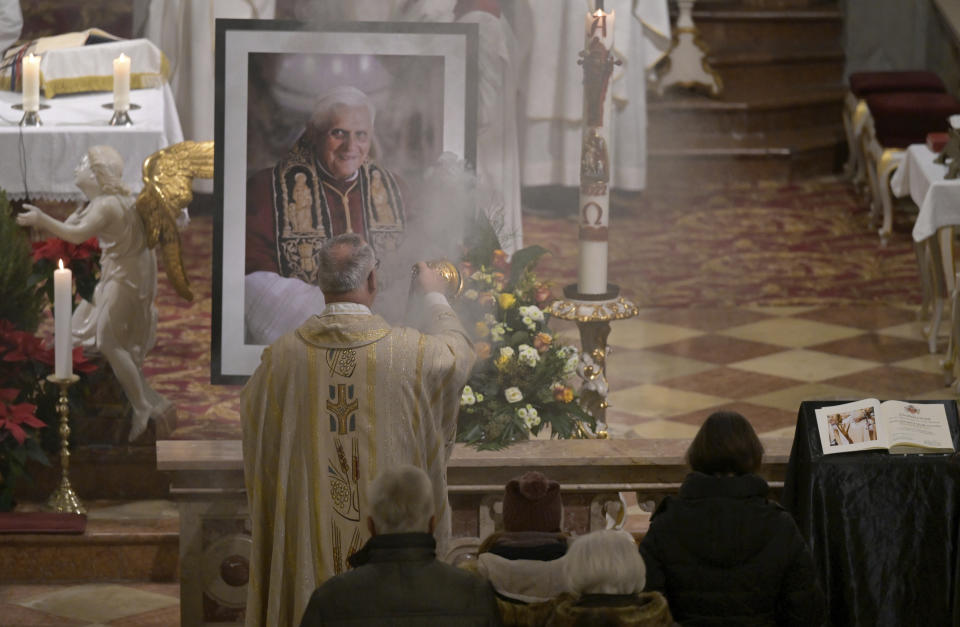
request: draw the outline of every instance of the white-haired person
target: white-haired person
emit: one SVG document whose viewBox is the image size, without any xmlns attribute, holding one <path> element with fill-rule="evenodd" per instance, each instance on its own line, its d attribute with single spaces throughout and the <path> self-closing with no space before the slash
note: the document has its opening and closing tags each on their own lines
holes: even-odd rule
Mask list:
<svg viewBox="0 0 960 627">
<path fill-rule="evenodd" d="M 572 544 L 563 560 L 563 570 L 571 597 L 561 600 L 546 623 L 547 627 L 611 626 L 667 627 L 674 624 L 666 599 L 658 592 L 642 592 L 645 584 L 645 565 L 637 550 L 637 544 L 628 532 L 617 530 L 600 530 L 577 538 Z"/>
<path fill-rule="evenodd" d="M 353 569 L 327 580 L 312 595 L 301 622 L 301 627 L 349 625 L 436 626 L 485 626 L 500 625 L 493 588 L 485 580 L 436 559 L 436 543 L 432 533 L 437 518 L 431 482 L 423 471 L 411 465 L 402 465 L 382 472 L 371 484 L 367 497 L 371 514 L 365 519 L 372 539 L 348 560 Z"/>
<path fill-rule="evenodd" d="M 268 345 L 324 308 L 323 294 L 317 286 L 319 275 L 318 252 L 328 238 L 345 233 L 357 233 L 370 243 L 379 258 L 398 247 L 407 222 L 401 182 L 393 173 L 369 158 L 374 141 L 375 107 L 365 93 L 353 87 L 340 85 L 319 97 L 303 133 L 286 154 L 274 166 L 254 173 L 247 181 L 245 265 L 245 335 L 248 343 Z"/>
</svg>

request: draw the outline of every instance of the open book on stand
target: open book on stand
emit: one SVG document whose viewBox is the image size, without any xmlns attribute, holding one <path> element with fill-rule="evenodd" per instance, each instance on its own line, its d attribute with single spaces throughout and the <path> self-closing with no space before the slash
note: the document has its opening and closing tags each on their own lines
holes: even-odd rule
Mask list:
<svg viewBox="0 0 960 627">
<path fill-rule="evenodd" d="M 822 407 L 815 411 L 823 453 L 830 454 L 875 449 L 885 449 L 897 454 L 920 453 L 949 453 L 955 451 L 944 406 L 939 403 L 910 403 L 898 401 L 886 401 L 882 403 L 876 399 L 867 399 L 839 405 Z"/>
</svg>

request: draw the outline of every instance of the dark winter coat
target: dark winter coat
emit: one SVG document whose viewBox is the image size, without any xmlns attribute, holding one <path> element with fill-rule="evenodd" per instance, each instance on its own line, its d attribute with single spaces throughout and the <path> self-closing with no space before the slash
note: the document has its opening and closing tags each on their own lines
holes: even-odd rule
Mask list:
<svg viewBox="0 0 960 627">
<path fill-rule="evenodd" d="M 463 570 L 436 560 L 434 536 L 426 533 L 378 534 L 349 559 L 353 569 L 327 580 L 312 594 L 300 627 L 327 626 L 390 625 L 395 627 L 462 626 L 499 626 L 500 622 L 493 589 L 488 582 Z"/>
<path fill-rule="evenodd" d="M 674 624 L 666 601 L 661 593 L 655 592 L 626 595 L 590 594 L 582 595 L 579 599 L 569 598 L 560 601 L 546 624 L 548 627 L 669 627 Z"/>
<path fill-rule="evenodd" d="M 811 555 L 792 517 L 778 505 L 767 500 L 768 484 L 757 475 L 715 476 L 694 472 L 687 476 L 677 497 L 666 497 L 653 515 L 649 531 L 641 543 L 640 550 L 647 567 L 647 590 L 659 590 L 665 594 L 675 619 L 686 626 L 723 625 L 753 626 L 768 625 L 815 626 L 823 623 L 825 616 L 824 596 L 818 584 Z"/>
</svg>

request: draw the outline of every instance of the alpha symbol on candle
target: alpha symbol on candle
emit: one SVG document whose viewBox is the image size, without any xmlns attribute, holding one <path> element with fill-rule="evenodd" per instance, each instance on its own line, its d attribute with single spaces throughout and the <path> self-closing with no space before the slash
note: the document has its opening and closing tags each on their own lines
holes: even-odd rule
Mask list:
<svg viewBox="0 0 960 627">
<path fill-rule="evenodd" d="M 601 38 L 607 38 L 607 14 L 599 9 L 592 14 L 593 20 L 592 18 L 590 33 L 589 31 L 589 36 L 593 36 L 597 29 L 601 29 Z"/>
</svg>

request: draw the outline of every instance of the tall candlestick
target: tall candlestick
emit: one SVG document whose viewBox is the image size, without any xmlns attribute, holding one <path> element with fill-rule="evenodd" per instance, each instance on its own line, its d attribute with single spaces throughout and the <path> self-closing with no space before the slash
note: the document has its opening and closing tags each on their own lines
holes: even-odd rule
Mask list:
<svg viewBox="0 0 960 627">
<path fill-rule="evenodd" d="M 129 110 L 130 98 L 130 58 L 122 52 L 117 58 L 113 60 L 113 75 L 114 111 L 125 111 Z"/>
<path fill-rule="evenodd" d="M 22 64 L 22 104 L 24 112 L 35 112 L 39 111 L 39 73 L 40 57 L 32 53 L 23 59 Z"/>
<path fill-rule="evenodd" d="M 610 104 L 609 83 L 615 61 L 612 54 L 614 14 L 599 9 L 586 15 L 585 49 L 581 54 L 584 71 L 583 122 L 581 152 L 581 181 L 580 185 L 578 293 L 588 295 L 598 295 L 607 293 L 610 164 L 609 135 Z"/>
<path fill-rule="evenodd" d="M 64 380 L 72 376 L 72 329 L 71 325 L 72 309 L 72 273 L 70 269 L 64 269 L 62 258 L 59 262 L 59 269 L 54 271 L 54 306 L 55 328 L 55 375 L 57 379 Z"/>
</svg>

